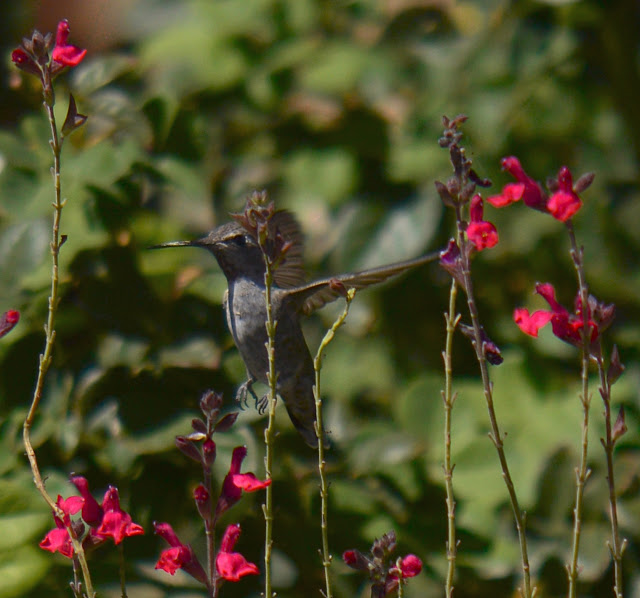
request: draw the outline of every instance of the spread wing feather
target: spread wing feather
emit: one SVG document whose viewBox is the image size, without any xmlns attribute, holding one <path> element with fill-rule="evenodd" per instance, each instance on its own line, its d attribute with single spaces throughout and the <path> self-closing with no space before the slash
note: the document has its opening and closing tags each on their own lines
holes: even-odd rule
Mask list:
<svg viewBox="0 0 640 598">
<path fill-rule="evenodd" d="M 270 224 L 281 234 L 285 241 L 292 243 L 286 254 L 285 259 L 275 271 L 274 276 L 276 285 L 282 288 L 293 288 L 302 285 L 305 281 L 305 274 L 303 257 L 304 247 L 304 237 L 300 226 L 294 215 L 290 212 L 286 210 L 281 210 L 274 213 L 271 219 Z"/>
<path fill-rule="evenodd" d="M 379 283 L 413 268 L 437 259 L 441 255 L 437 252 L 409 260 L 350 274 L 345 274 L 317 281 L 290 291 L 290 296 L 301 313 L 308 315 L 327 304 L 339 298 L 341 294 L 332 282 L 338 281 L 348 289 L 353 288 L 357 290 Z"/>
</svg>

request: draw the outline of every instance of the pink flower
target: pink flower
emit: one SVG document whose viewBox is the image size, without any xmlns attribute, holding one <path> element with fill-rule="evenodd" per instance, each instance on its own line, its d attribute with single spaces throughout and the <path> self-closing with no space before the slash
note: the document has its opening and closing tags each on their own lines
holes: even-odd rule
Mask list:
<svg viewBox="0 0 640 598">
<path fill-rule="evenodd" d="M 58 23 L 56 37 L 56 44 L 52 52 L 52 60 L 60 65 L 60 68 L 77 66 L 84 58 L 87 52 L 87 49 L 81 49 L 76 46 L 67 43 L 70 31 L 68 21 L 65 19 Z"/>
<path fill-rule="evenodd" d="M 582 202 L 580 198 L 573 188 L 573 179 L 570 170 L 564 165 L 560 170 L 558 176 L 558 185 L 559 189 L 551 196 L 548 202 L 547 207 L 552 216 L 560 221 L 565 222 L 571 218 L 582 207 Z"/>
<path fill-rule="evenodd" d="M 228 526 L 221 542 L 220 550 L 216 557 L 216 568 L 219 575 L 224 579 L 228 581 L 237 582 L 243 577 L 249 575 L 255 575 L 259 574 L 259 568 L 254 564 L 249 562 L 239 553 L 232 551 L 240 534 L 240 524 L 233 524 Z"/>
<path fill-rule="evenodd" d="M 154 523 L 155 533 L 160 536 L 168 542 L 171 548 L 164 550 L 161 554 L 155 568 L 163 570 L 172 575 L 179 569 L 182 569 L 204 585 L 208 586 L 208 583 L 206 574 L 190 546 L 181 543 L 171 526 L 167 523 Z"/>
<path fill-rule="evenodd" d="M 16 310 L 7 310 L 0 318 L 0 337 L 6 335 L 18 322 L 20 318 L 20 313 Z"/>
<path fill-rule="evenodd" d="M 494 247 L 499 241 L 497 230 L 492 223 L 482 220 L 483 216 L 483 203 L 482 198 L 478 193 L 471 199 L 470 212 L 470 222 L 467 227 L 466 233 L 468 238 L 478 251 Z"/>
<path fill-rule="evenodd" d="M 237 502 L 241 497 L 243 490 L 247 492 L 252 492 L 263 489 L 271 484 L 271 480 L 260 481 L 253 473 L 247 473 L 243 474 L 239 473 L 243 461 L 247 453 L 246 447 L 236 447 L 233 452 L 229 471 L 223 482 L 222 489 L 216 508 L 216 519 Z"/>
<path fill-rule="evenodd" d="M 143 528 L 139 525 L 132 522 L 131 516 L 120 508 L 117 488 L 110 486 L 105 495 L 102 505 L 104 511 L 104 515 L 99 527 L 95 531 L 94 535 L 101 539 L 112 538 L 115 544 L 119 544 L 126 537 L 144 534 Z"/>
</svg>

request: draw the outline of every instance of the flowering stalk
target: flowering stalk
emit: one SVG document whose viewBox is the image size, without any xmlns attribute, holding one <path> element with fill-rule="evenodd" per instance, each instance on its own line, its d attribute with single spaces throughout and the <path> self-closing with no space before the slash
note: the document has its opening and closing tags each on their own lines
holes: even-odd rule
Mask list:
<svg viewBox="0 0 640 598">
<path fill-rule="evenodd" d="M 574 510 L 574 521 L 571 560 L 567 568 L 569 584 L 568 594 L 569 598 L 575 598 L 577 590 L 577 581 L 579 574 L 578 558 L 581 530 L 584 489 L 591 472 L 587 465 L 588 453 L 588 436 L 590 401 L 588 376 L 591 340 L 591 329 L 588 315 L 589 295 L 585 279 L 583 257 L 583 249 L 577 246 L 575 235 L 571 220 L 566 220 L 566 225 L 571 245 L 570 254 L 577 274 L 580 300 L 582 305 L 583 323 L 581 330 L 581 381 L 582 385 L 580 397 L 583 413 L 581 436 L 581 444 L 580 463 L 576 471 L 576 492 Z"/>
<path fill-rule="evenodd" d="M 445 184 L 437 182 L 436 187 L 445 205 L 454 209 L 456 221 L 456 239 L 451 241 L 447 250 L 441 253 L 441 264 L 465 290 L 472 326 L 461 327 L 461 331 L 471 339 L 479 366 L 489 416 L 491 431 L 489 435 L 497 451 L 503 478 L 507 488 L 519 539 L 524 587 L 520 590 L 525 598 L 532 598 L 535 591 L 531 587 L 530 568 L 525 530 L 525 516 L 520 507 L 504 449 L 503 435 L 500 431 L 493 402 L 492 387 L 487 363 L 499 364 L 502 360 L 498 349 L 487 336 L 481 324 L 475 299 L 470 267 L 471 257 L 474 253 L 494 246 L 499 241 L 494 224 L 483 220 L 483 201 L 479 194 L 474 194 L 477 186 L 484 187 L 491 185 L 490 181 L 480 178 L 471 167 L 471 161 L 466 158 L 464 149 L 459 144 L 461 133 L 458 128 L 466 120 L 466 116 L 459 116 L 451 120 L 444 118 L 445 131 L 439 145 L 448 149 L 455 174 Z M 463 210 L 467 205 L 469 210 L 469 222 L 464 218 Z"/>
<path fill-rule="evenodd" d="M 608 544 L 614 564 L 614 592 L 615 598 L 623 598 L 622 558 L 626 545 L 626 540 L 621 541 L 618 523 L 617 508 L 613 462 L 613 453 L 615 444 L 627 430 L 624 418 L 624 411 L 621 407 L 615 424 L 612 429 L 611 420 L 611 387 L 625 367 L 620 363 L 617 348 L 614 347 L 609 373 L 605 371 L 603 359 L 598 357 L 598 369 L 600 381 L 600 393 L 604 402 L 605 438 L 600 440 L 604 448 L 607 462 L 607 478 L 609 494 L 610 518 L 612 538 Z"/>
<path fill-rule="evenodd" d="M 277 397 L 276 387 L 277 383 L 277 375 L 275 367 L 275 335 L 277 323 L 273 320 L 271 293 L 274 281 L 273 272 L 273 265 L 265 253 L 265 299 L 267 314 L 266 326 L 268 335 L 267 350 L 269 367 L 268 376 L 269 394 L 268 423 L 264 433 L 265 437 L 265 476 L 267 480 L 272 480 L 272 475 L 275 431 L 275 420 Z M 266 488 L 265 501 L 263 508 L 265 523 L 265 553 L 264 557 L 265 569 L 265 588 L 264 597 L 272 598 L 271 559 L 273 542 L 272 538 L 273 526 L 273 488 L 271 484 Z"/>
<path fill-rule="evenodd" d="M 61 198 L 60 172 L 62 140 L 59 136 L 53 107 L 55 102 L 50 69 L 42 68 L 43 103 L 47 116 L 51 132 L 50 146 L 53 154 L 53 165 L 52 170 L 54 187 L 52 239 L 50 246 L 52 258 L 51 287 L 48 303 L 48 315 L 45 327 L 45 347 L 39 359 L 38 374 L 31 405 L 23 425 L 23 439 L 26 451 L 33 473 L 36 487 L 52 509 L 56 512 L 56 504 L 45 488 L 30 438 L 30 431 L 33 424 L 42 395 L 45 378 L 51 364 L 53 350 L 55 339 L 55 320 L 59 301 L 58 292 L 59 276 L 58 278 L 59 254 L 61 245 L 60 234 L 60 226 L 62 211 L 64 204 Z"/>
<path fill-rule="evenodd" d="M 273 489 L 271 484 L 272 476 L 275 430 L 275 420 L 277 400 L 277 375 L 275 361 L 275 339 L 277 323 L 273 316 L 272 293 L 275 271 L 284 258 L 288 246 L 270 223 L 275 210 L 273 203 L 267 203 L 267 195 L 265 191 L 253 193 L 248 199 L 243 216 L 245 223 L 250 223 L 255 226 L 255 235 L 264 258 L 265 270 L 264 278 L 265 284 L 266 330 L 268 339 L 266 345 L 268 360 L 267 382 L 269 387 L 268 400 L 268 422 L 264 432 L 265 444 L 265 476 L 269 484 L 266 488 L 265 501 L 263 508 L 265 523 L 265 588 L 264 597 L 269 598 L 273 597 L 271 561 L 273 542 L 272 538 L 273 528 Z"/>
<path fill-rule="evenodd" d="M 351 302 L 355 296 L 356 289 L 347 290 L 338 282 L 344 291 L 346 303 L 344 310 L 324 336 L 314 359 L 315 384 L 313 389 L 316 409 L 316 433 L 318 440 L 318 469 L 320 481 L 321 513 L 322 557 L 325 576 L 325 598 L 331 598 L 332 594 L 329 571 L 333 559 L 329 549 L 328 534 L 328 504 L 329 486 L 326 478 L 325 443 L 320 378 L 320 374 L 322 366 L 323 353 L 334 337 L 336 332 L 343 324 L 348 314 Z"/>
<path fill-rule="evenodd" d="M 172 575 L 180 568 L 206 587 L 210 598 L 217 598 L 221 585 L 226 581 L 237 582 L 247 575 L 259 575 L 259 568 L 253 563 L 248 562 L 242 554 L 233 550 L 240 535 L 240 524 L 228 525 L 217 550 L 214 533 L 216 524 L 224 513 L 240 500 L 244 492 L 255 492 L 268 486 L 272 480 L 261 481 L 252 473 L 241 473 L 242 463 L 247 454 L 247 447 L 241 446 L 234 448 L 228 473 L 225 477 L 215 507 L 212 498 L 212 469 L 216 460 L 217 448 L 213 437 L 214 433 L 228 431 L 237 419 L 237 412 L 220 417 L 223 401 L 222 394 L 206 391 L 200 401 L 200 407 L 205 419 L 196 418 L 192 420 L 192 434 L 176 437 L 176 446 L 182 453 L 202 466 L 204 483 L 199 484 L 194 491 L 194 498 L 198 512 L 205 524 L 207 552 L 207 572 L 202 566 L 190 545 L 180 541 L 170 524 L 154 522 L 155 532 L 171 546 L 162 552 L 155 568 L 163 570 Z"/>
<path fill-rule="evenodd" d="M 539 329 L 550 322 L 555 336 L 581 349 L 581 376 L 582 386 L 580 398 L 583 410 L 580 461 L 576 471 L 576 491 L 571 559 L 566 568 L 569 582 L 568 597 L 575 598 L 579 573 L 578 559 L 581 532 L 584 489 L 591 472 L 588 468 L 588 435 L 590 400 L 588 381 L 589 360 L 592 356 L 599 364 L 599 369 L 603 371 L 601 364 L 602 349 L 595 341 L 600 333 L 612 322 L 615 306 L 601 304 L 589 295 L 584 272 L 583 247 L 578 247 L 571 219 L 583 207 L 579 194 L 590 186 L 594 178 L 592 173 L 584 174 L 574 185 L 571 171 L 565 166 L 561 167 L 556 180 L 551 180 L 548 185 L 552 194 L 548 197 L 537 182 L 527 175 L 516 157 L 511 156 L 502 159 L 502 166 L 519 182 L 506 185 L 501 194 L 488 199 L 495 207 L 503 207 L 521 199 L 527 206 L 552 216 L 566 225 L 570 241 L 570 255 L 577 274 L 578 284 L 575 313 L 571 313 L 556 300 L 554 287 L 549 283 L 537 284 L 536 291 L 549 303 L 551 311 L 540 310 L 530 314 L 526 308 L 516 308 L 513 318 L 524 333 L 536 337 Z M 601 393 L 605 402 L 605 419 L 609 420 L 607 427 L 610 432 L 609 393 L 606 386 L 607 381 L 601 372 Z M 614 526 L 614 561 L 621 561 L 621 551 L 619 537 L 615 539 L 617 522 Z M 612 508 L 612 521 L 615 517 L 615 497 L 611 462 L 610 479 L 610 493 L 613 497 Z M 602 441 L 608 456 L 612 454 L 614 441 L 609 433 L 606 441 Z M 621 591 L 621 575 L 616 578 L 616 592 Z M 617 369 L 616 378 L 623 370 Z"/>
<path fill-rule="evenodd" d="M 451 459 L 451 423 L 453 406 L 457 396 L 452 391 L 452 355 L 453 337 L 461 315 L 456 313 L 457 282 L 452 278 L 450 293 L 449 310 L 445 315 L 446 327 L 446 334 L 445 349 L 443 356 L 445 375 L 445 387 L 442 393 L 444 408 L 444 463 L 443 468 L 446 494 L 447 516 L 447 535 L 446 552 L 448 565 L 445 586 L 445 598 L 452 598 L 457 551 L 457 546 L 455 522 L 455 501 L 452 482 L 453 472 L 453 467 Z"/>
<path fill-rule="evenodd" d="M 519 539 L 523 577 L 523 586 L 522 590 L 524 598 L 530 598 L 534 595 L 531 585 L 529 560 L 525 528 L 525 515 L 520 507 L 516 491 L 509 468 L 504 448 L 504 440 L 500 431 L 493 401 L 492 386 L 489 375 L 487 360 L 484 349 L 484 341 L 477 306 L 475 299 L 468 255 L 466 248 L 467 241 L 462 229 L 462 216 L 459 208 L 456 212 L 457 228 L 457 242 L 461 248 L 462 264 L 462 275 L 474 334 L 473 343 L 480 369 L 485 399 L 487 406 L 491 429 L 490 437 L 497 451 L 503 478 L 507 488 Z"/>
<path fill-rule="evenodd" d="M 43 104 L 51 131 L 50 145 L 53 156 L 52 174 L 54 187 L 52 235 L 50 246 L 52 258 L 51 285 L 45 329 L 45 346 L 40 356 L 37 378 L 30 407 L 23 425 L 23 442 L 33 475 L 34 484 L 57 518 L 66 525 L 74 553 L 82 570 L 87 596 L 95 596 L 82 544 L 72 529 L 70 521 L 46 490 L 32 444 L 30 434 L 43 392 L 45 378 L 51 365 L 56 334 L 55 324 L 59 298 L 59 251 L 67 237 L 60 234 L 61 216 L 65 201 L 61 198 L 61 151 L 64 137 L 84 124 L 87 117 L 78 113 L 74 99 L 70 96 L 67 114 L 62 130 L 59 134 L 54 112 L 55 99 L 53 79 L 64 70 L 77 66 L 85 57 L 87 51 L 67 43 L 70 32 L 68 22 L 64 20 L 58 23 L 55 44 L 51 33 L 44 36 L 38 31 L 33 32 L 31 38 L 24 38 L 22 44 L 12 52 L 12 61 L 21 70 L 38 77 L 42 86 Z"/>
</svg>

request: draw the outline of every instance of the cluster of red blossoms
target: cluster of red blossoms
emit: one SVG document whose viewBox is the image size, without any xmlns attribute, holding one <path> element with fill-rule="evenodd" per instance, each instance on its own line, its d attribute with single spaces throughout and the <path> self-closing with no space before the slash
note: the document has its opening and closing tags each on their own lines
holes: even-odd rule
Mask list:
<svg viewBox="0 0 640 598">
<path fill-rule="evenodd" d="M 561 222 L 569 222 L 582 206 L 579 194 L 588 188 L 593 181 L 594 175 L 590 173 L 583 176 L 574 184 L 572 174 L 566 166 L 560 168 L 557 179 L 547 181 L 551 194 L 547 195 L 539 184 L 525 172 L 517 158 L 511 155 L 502 159 L 502 168 L 511 174 L 518 182 L 505 185 L 499 195 L 488 197 L 487 201 L 495 207 L 501 208 L 520 200 L 528 207 L 551 215 Z M 576 297 L 573 314 L 557 301 L 554 287 L 549 283 L 538 283 L 536 287 L 536 293 L 543 297 L 550 306 L 550 310 L 539 310 L 531 313 L 525 308 L 516 308 L 514 312 L 514 320 L 524 333 L 537 337 L 539 330 L 547 324 L 551 323 L 553 334 L 560 339 L 575 346 L 582 345 L 582 332 L 586 327 L 588 340 L 593 344 L 603 330 L 608 327 L 614 317 L 614 306 L 598 303 L 593 297 L 589 297 L 588 305 L 583 306 L 580 296 Z"/>
<path fill-rule="evenodd" d="M 108 538 L 112 538 L 115 544 L 119 544 L 126 537 L 144 534 L 144 529 L 139 525 L 132 522 L 131 516 L 120 508 L 118 490 L 113 487 L 109 487 L 104 496 L 102 504 L 98 503 L 89 491 L 88 481 L 83 476 L 72 476 L 70 480 L 80 492 L 80 496 L 74 496 L 64 499 L 59 494 L 56 503 L 62 514 L 62 519 L 54 513 L 55 528 L 47 533 L 45 537 L 40 543 L 40 547 L 53 553 L 58 552 L 71 559 L 74 553 L 73 546 L 69 530 L 77 540 L 81 542 L 85 550 L 95 547 L 105 542 Z M 72 520 L 71 516 L 81 512 L 81 519 Z"/>
<path fill-rule="evenodd" d="M 34 31 L 31 38 L 24 38 L 21 46 L 13 51 L 11 57 L 13 62 L 19 69 L 39 77 L 44 81 L 48 76 L 50 80 L 67 68 L 77 66 L 85 57 L 87 50 L 68 43 L 70 28 L 67 20 L 63 20 L 58 23 L 54 46 L 51 32 L 43 36 L 40 32 Z"/>
<path fill-rule="evenodd" d="M 212 437 L 214 433 L 228 430 L 237 418 L 237 413 L 231 413 L 218 420 L 222 404 L 222 395 L 209 391 L 200 399 L 200 407 L 205 417 L 201 419 L 197 418 L 192 421 L 193 432 L 189 435 L 176 437 L 176 445 L 182 453 L 202 465 L 204 477 L 204 483 L 198 485 L 194 491 L 194 497 L 198 511 L 205 524 L 206 529 L 212 532 L 220 516 L 239 501 L 243 492 L 253 492 L 264 489 L 271 484 L 271 479 L 261 481 L 252 473 L 240 473 L 242 463 L 248 453 L 246 447 L 236 447 L 233 452 L 229 470 L 223 482 L 220 494 L 214 508 L 209 491 L 211 470 L 216 458 L 216 444 Z M 162 552 L 155 568 L 173 574 L 180 568 L 208 588 L 220 585 L 223 580 L 235 582 L 245 576 L 259 574 L 259 568 L 253 563 L 248 562 L 242 554 L 233 551 L 241 532 L 239 524 L 232 524 L 227 527 L 215 557 L 216 570 L 213 579 L 209 579 L 191 546 L 180 541 L 169 523 L 154 523 L 155 533 L 162 537 L 170 547 Z"/>
<path fill-rule="evenodd" d="M 517 157 L 511 156 L 502 159 L 501 164 L 503 169 L 513 176 L 518 182 L 505 185 L 499 195 L 488 197 L 487 201 L 496 208 L 505 207 L 521 199 L 527 207 L 551 214 L 555 218 L 563 222 L 567 222 L 578 212 L 582 205 L 579 194 L 591 185 L 594 177 L 592 173 L 586 174 L 579 179 L 574 186 L 572 173 L 565 165 L 561 168 L 556 179 L 548 182 L 549 187 L 552 192 L 550 196 L 545 193 L 539 183 L 529 176 L 522 167 Z"/>
<path fill-rule="evenodd" d="M 527 206 L 536 210 L 548 213 L 558 220 L 566 222 L 576 214 L 583 204 L 578 194 L 585 190 L 593 180 L 593 174 L 588 174 L 580 178 L 574 186 L 572 173 L 565 165 L 561 168 L 556 179 L 548 182 L 552 192 L 549 196 L 543 191 L 541 185 L 527 174 L 522 167 L 518 158 L 512 156 L 503 158 L 501 162 L 502 168 L 513 176 L 518 182 L 506 184 L 500 194 L 488 197 L 486 201 L 496 208 L 505 207 L 520 200 Z M 479 251 L 495 246 L 498 242 L 498 234 L 495 227 L 492 223 L 483 220 L 483 203 L 480 194 L 473 196 L 470 205 L 470 220 L 466 230 L 468 239 L 475 247 Z"/>
</svg>

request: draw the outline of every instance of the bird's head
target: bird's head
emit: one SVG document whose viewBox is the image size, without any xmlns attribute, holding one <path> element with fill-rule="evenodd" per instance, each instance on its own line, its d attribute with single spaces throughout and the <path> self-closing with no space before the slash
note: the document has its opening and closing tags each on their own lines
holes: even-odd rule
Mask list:
<svg viewBox="0 0 640 598">
<path fill-rule="evenodd" d="M 163 243 L 152 247 L 152 249 L 179 247 L 199 247 L 209 250 L 216 258 L 227 279 L 232 280 L 239 276 L 257 277 L 263 281 L 265 268 L 262 254 L 257 242 L 239 223 L 231 221 L 214 229 L 207 235 L 201 238 L 189 241 L 178 241 Z"/>
</svg>

